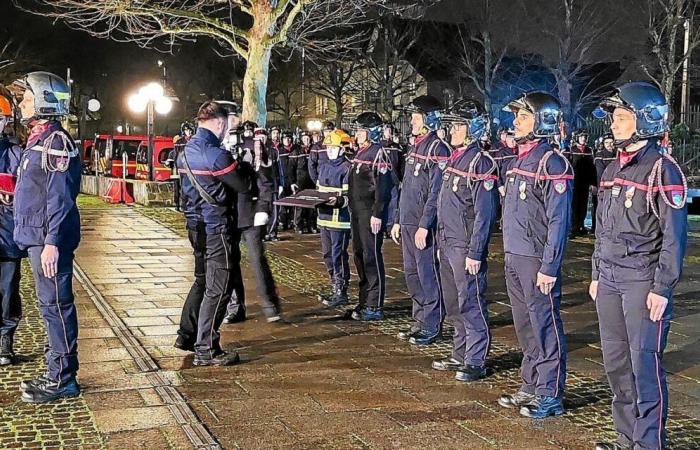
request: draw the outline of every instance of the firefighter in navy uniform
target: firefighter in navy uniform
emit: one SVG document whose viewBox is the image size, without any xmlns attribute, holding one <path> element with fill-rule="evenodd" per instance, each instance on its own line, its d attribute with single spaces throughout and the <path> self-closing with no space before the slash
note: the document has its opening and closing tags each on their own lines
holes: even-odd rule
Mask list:
<svg viewBox="0 0 700 450">
<path fill-rule="evenodd" d="M 382 233 L 386 222 L 393 183 L 391 162 L 387 153 L 379 143 L 382 135 L 382 118 L 375 112 L 364 112 L 356 118 L 353 125 L 356 130 L 356 142 L 359 147 L 354 157 L 349 179 L 349 192 L 354 260 L 359 280 L 359 303 L 352 313 L 352 319 L 364 321 L 374 321 L 383 319 L 383 305 L 386 291 L 385 272 L 382 250 L 383 240 Z"/>
<path fill-rule="evenodd" d="M 591 186 L 594 186 L 596 177 L 595 171 L 593 150 L 587 145 L 588 135 L 587 130 L 579 129 L 572 134 L 570 147 L 562 153 L 569 158 L 571 164 L 574 172 L 574 185 L 572 207 L 572 234 L 577 235 L 584 235 L 588 232 L 584 225 L 587 213 L 588 201 Z"/>
<path fill-rule="evenodd" d="M 611 129 L 618 152 L 617 159 L 608 165 L 603 174 L 599 189 L 598 220 L 592 266 L 592 280 L 589 291 L 596 304 L 598 314 L 604 365 L 613 394 L 612 413 L 618 439 L 613 443 L 600 443 L 595 447 L 600 450 L 623 449 L 663 449 L 666 445 L 665 423 L 668 410 L 668 392 L 663 360 L 673 309 L 672 295 L 681 275 L 687 240 L 687 185 L 685 176 L 679 166 L 660 144 L 668 126 L 668 103 L 656 86 L 646 82 L 630 82 L 619 87 L 614 94 L 601 103 L 601 110 L 612 117 Z"/>
<path fill-rule="evenodd" d="M 411 125 L 415 143 L 409 148 L 406 158 L 399 203 L 391 233 L 393 241 L 398 244 L 401 239 L 406 284 L 413 303 L 413 315 L 414 323 L 409 329 L 398 332 L 398 337 L 417 345 L 427 345 L 438 339 L 445 314 L 440 283 L 435 236 L 437 225 L 437 201 L 442 179 L 442 171 L 445 167 L 450 155 L 450 149 L 447 143 L 438 138 L 437 131 L 441 127 L 440 120 L 441 103 L 432 96 L 422 96 L 414 99 L 407 109 L 412 113 Z"/>
<path fill-rule="evenodd" d="M 293 161 L 291 157 L 296 148 L 293 135 L 289 132 L 282 133 L 282 144 L 278 148 L 278 177 L 279 183 L 278 192 L 279 198 L 283 198 L 293 194 L 292 187 L 295 182 L 296 175 Z M 291 228 L 293 220 L 293 209 L 290 207 L 278 207 L 278 218 L 280 227 L 283 231 Z"/>
<path fill-rule="evenodd" d="M 328 158 L 319 166 L 317 189 L 322 192 L 331 192 L 337 194 L 327 204 L 318 207 L 318 225 L 320 229 L 323 258 L 332 283 L 331 294 L 318 296 L 323 304 L 329 307 L 335 307 L 349 303 L 347 291 L 350 278 L 348 247 L 350 240 L 350 232 L 351 224 L 349 206 L 349 180 L 351 164 L 345 157 L 344 152 L 351 142 L 350 136 L 342 130 L 335 130 L 325 135 L 324 144 Z"/>
<path fill-rule="evenodd" d="M 237 204 L 237 231 L 234 238 L 234 247 L 240 248 L 240 242 L 246 242 L 248 263 L 253 270 L 256 282 L 257 293 L 261 303 L 262 311 L 269 323 L 281 321 L 281 306 L 274 278 L 264 251 L 264 237 L 273 209 L 273 196 L 275 187 L 273 167 L 274 163 L 265 145 L 266 135 L 264 129 L 257 129 L 253 137 L 244 137 L 237 160 L 241 165 L 245 165 L 254 176 L 250 191 L 238 193 Z M 227 315 L 224 320 L 225 323 L 237 323 L 246 319 L 245 289 L 242 283 L 235 286 L 227 308 Z M 229 135 L 236 130 L 236 119 L 239 109 L 235 106 L 229 110 Z M 239 272 L 234 279 L 242 279 Z M 238 151 L 229 147 L 229 151 Z"/>
<path fill-rule="evenodd" d="M 173 138 L 173 144 L 174 148 L 170 151 L 167 158 L 163 163 L 163 165 L 171 170 L 170 179 L 173 184 L 175 206 L 177 211 L 181 211 L 181 195 L 180 176 L 177 167 L 176 162 L 178 154 L 183 150 L 185 145 L 194 134 L 195 130 L 194 126 L 189 122 L 186 121 L 181 124 L 181 132 Z"/>
<path fill-rule="evenodd" d="M 270 131 L 270 139 L 266 140 L 265 146 L 268 154 L 272 162 L 272 170 L 274 187 L 273 192 L 273 201 L 278 199 L 280 195 L 281 180 L 279 162 L 279 149 L 282 145 L 280 140 L 281 138 L 281 130 L 277 127 L 272 127 Z M 280 207 L 273 204 L 271 216 L 267 229 L 267 233 L 264 237 L 264 241 L 278 241 L 278 231 Z M 250 136 L 251 138 L 254 134 L 253 132 Z"/>
<path fill-rule="evenodd" d="M 325 153 L 325 147 L 323 144 L 324 138 L 335 130 L 335 126 L 333 122 L 329 121 L 325 121 L 323 127 L 323 135 L 317 131 L 313 131 L 311 136 L 312 140 L 311 150 L 309 158 L 309 172 L 312 182 L 316 183 L 318 175 L 319 166 L 327 160 L 327 156 Z"/>
<path fill-rule="evenodd" d="M 19 106 L 23 123 L 31 130 L 20 162 L 14 204 L 14 239 L 20 249 L 27 250 L 34 277 L 39 306 L 48 336 L 48 343 L 45 349 L 47 372 L 37 379 L 21 382 L 22 400 L 26 402 L 41 403 L 78 395 L 80 390 L 75 378 L 79 367 L 77 348 L 78 324 L 72 286 L 74 252 L 80 243 L 80 218 L 76 200 L 80 186 L 81 171 L 80 152 L 67 132 L 63 129 L 59 120 L 69 114 L 70 88 L 59 76 L 45 72 L 32 72 L 15 84 L 24 90 L 23 99 Z"/>
<path fill-rule="evenodd" d="M 608 165 L 616 159 L 616 150 L 614 146 L 614 136 L 609 133 L 604 135 L 600 139 L 600 148 L 597 149 L 594 158 L 594 163 L 596 174 L 596 180 L 595 185 L 591 188 L 592 194 L 592 232 L 595 232 L 597 225 L 598 192 L 601 179 L 604 172 Z"/>
<path fill-rule="evenodd" d="M 562 401 L 566 375 L 566 342 L 559 310 L 561 295 L 561 269 L 570 225 L 573 175 L 569 161 L 560 153 L 553 150 L 548 141 L 558 134 L 562 115 L 559 101 L 549 94 L 531 91 L 508 103 L 506 108 L 514 113 L 515 138 L 518 145 L 518 157 L 507 175 L 503 211 L 503 230 L 506 286 L 511 303 L 515 330 L 523 355 L 521 367 L 521 386 L 517 394 L 503 394 L 497 401 L 502 407 L 519 408 L 522 415 L 533 418 L 541 418 L 564 413 Z"/>
<path fill-rule="evenodd" d="M 311 178 L 309 171 L 309 159 L 311 152 L 311 137 L 307 132 L 302 132 L 300 144 L 295 147 L 290 157 L 291 158 L 294 171 L 294 181 L 291 187 L 294 194 L 305 189 L 313 189 L 315 185 Z M 314 218 L 314 210 L 306 208 L 294 208 L 294 224 L 295 232 L 299 234 L 306 232 L 310 233 L 316 230 L 316 226 Z"/>
<path fill-rule="evenodd" d="M 395 129 L 393 125 L 386 123 L 383 128 L 383 136 L 380 143 L 388 154 L 393 168 L 392 172 L 394 185 L 393 184 L 391 199 L 388 212 L 388 221 L 385 227 L 385 238 L 390 237 L 390 231 L 393 226 L 395 211 L 398 206 L 399 196 L 399 191 L 404 168 L 404 152 L 395 133 Z"/>
<path fill-rule="evenodd" d="M 452 356 L 432 363 L 435 370 L 454 370 L 458 381 L 475 381 L 486 376 L 485 364 L 490 342 L 487 305 L 485 297 L 486 288 L 488 247 L 498 205 L 497 178 L 499 167 L 483 145 L 482 136 L 489 133 L 489 119 L 481 105 L 475 101 L 466 99 L 457 102 L 443 118 L 443 122 L 451 123 L 451 143 L 454 149 L 443 175 L 442 187 L 438 199 L 438 227 L 437 240 L 439 249 L 440 271 L 447 317 L 454 325 Z"/>
<path fill-rule="evenodd" d="M 3 131 L 13 116 L 12 105 L 6 97 L 0 95 L 0 366 L 14 364 L 16 360 L 13 345 L 15 333 L 22 316 L 22 310 L 20 294 L 21 258 L 26 256 L 26 252 L 22 252 L 18 247 L 13 238 L 14 225 L 13 210 L 13 199 L 15 192 L 16 177 L 21 155 L 21 148 L 11 140 Z"/>
<path fill-rule="evenodd" d="M 228 301 L 235 286 L 243 281 L 236 279 L 240 270 L 240 253 L 234 251 L 233 235 L 237 224 L 236 210 L 237 194 L 250 191 L 253 177 L 249 164 L 240 164 L 231 153 L 220 147 L 229 125 L 229 108 L 211 100 L 200 107 L 197 115 L 198 131 L 187 144 L 178 161 L 178 169 L 183 176 L 182 181 L 186 217 L 195 217 L 200 213 L 204 226 L 204 292 L 200 307 L 191 308 L 198 312 L 197 320 L 194 365 L 202 366 L 235 364 L 239 359 L 237 352 L 228 354 L 221 349 L 219 329 L 225 315 Z"/>
</svg>

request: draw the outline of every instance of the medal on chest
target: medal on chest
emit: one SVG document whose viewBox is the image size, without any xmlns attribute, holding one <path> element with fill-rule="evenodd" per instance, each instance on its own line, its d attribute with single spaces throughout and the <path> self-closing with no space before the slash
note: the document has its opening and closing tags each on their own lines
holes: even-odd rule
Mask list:
<svg viewBox="0 0 700 450">
<path fill-rule="evenodd" d="M 636 189 L 634 186 L 631 186 L 626 189 L 625 195 L 626 201 L 625 199 L 624 206 L 628 209 L 632 207 L 632 199 L 635 193 Z"/>
<path fill-rule="evenodd" d="M 414 172 L 413 173 L 414 177 L 418 177 L 420 172 L 421 164 L 419 163 L 418 162 L 415 166 Z"/>
<path fill-rule="evenodd" d="M 526 181 L 520 181 L 519 186 L 519 197 L 521 200 L 525 200 L 527 197 L 526 191 L 527 185 Z"/>
<path fill-rule="evenodd" d="M 453 184 L 452 188 L 453 192 L 457 192 L 459 188 L 458 184 L 460 180 L 460 177 L 455 176 L 453 179 Z"/>
</svg>

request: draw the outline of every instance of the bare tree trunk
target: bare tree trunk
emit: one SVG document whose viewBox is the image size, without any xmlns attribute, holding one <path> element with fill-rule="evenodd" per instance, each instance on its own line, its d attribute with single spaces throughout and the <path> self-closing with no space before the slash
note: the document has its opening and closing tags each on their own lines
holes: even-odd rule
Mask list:
<svg viewBox="0 0 700 450">
<path fill-rule="evenodd" d="M 489 31 L 484 31 L 483 36 L 484 64 L 484 80 L 483 87 L 484 107 L 488 115 L 491 116 L 493 112 L 492 109 L 492 81 L 491 72 L 494 64 L 493 57 L 493 53 L 491 35 Z M 489 7 L 487 2 L 487 8 Z"/>
<path fill-rule="evenodd" d="M 271 54 L 271 49 L 263 44 L 251 41 L 247 61 L 247 66 L 243 82 L 244 99 L 243 100 L 243 116 L 244 120 L 252 120 L 263 128 L 266 124 L 267 116 L 267 109 L 266 98 L 269 70 L 269 65 Z"/>
<path fill-rule="evenodd" d="M 342 95 L 336 95 L 335 99 L 334 100 L 336 106 L 336 110 L 335 123 L 337 127 L 340 127 L 344 116 L 344 105 L 342 97 Z"/>
</svg>

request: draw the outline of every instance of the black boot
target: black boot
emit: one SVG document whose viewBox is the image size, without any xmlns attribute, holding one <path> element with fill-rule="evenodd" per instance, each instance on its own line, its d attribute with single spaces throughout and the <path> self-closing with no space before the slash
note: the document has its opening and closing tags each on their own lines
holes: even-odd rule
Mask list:
<svg viewBox="0 0 700 450">
<path fill-rule="evenodd" d="M 190 341 L 189 341 L 182 336 L 178 335 L 175 342 L 172 347 L 174 347 L 181 350 L 190 352 L 194 352 L 194 342 Z"/>
<path fill-rule="evenodd" d="M 323 301 L 323 304 L 329 307 L 335 307 L 348 304 L 349 300 L 347 293 L 347 286 L 339 285 L 335 285 L 334 292 L 330 299 Z"/>
<path fill-rule="evenodd" d="M 13 349 L 13 337 L 10 335 L 4 335 L 0 337 L 0 366 L 11 365 L 15 363 L 15 355 Z"/>
<path fill-rule="evenodd" d="M 240 358 L 238 352 L 227 353 L 223 351 L 217 351 L 212 355 L 208 352 L 201 354 L 196 353 L 193 362 L 193 366 L 229 366 L 234 365 L 240 362 Z"/>
<path fill-rule="evenodd" d="M 45 403 L 61 399 L 62 398 L 77 397 L 80 393 L 80 388 L 75 380 L 63 383 L 51 380 L 44 380 L 43 382 L 37 383 L 23 392 L 21 397 L 22 401 L 29 403 Z"/>
</svg>

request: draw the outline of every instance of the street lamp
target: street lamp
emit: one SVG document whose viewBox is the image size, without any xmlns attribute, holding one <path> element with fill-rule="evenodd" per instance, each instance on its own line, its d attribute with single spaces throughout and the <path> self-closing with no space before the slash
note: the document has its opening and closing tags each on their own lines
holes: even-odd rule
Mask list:
<svg viewBox="0 0 700 450">
<path fill-rule="evenodd" d="M 152 82 L 142 87 L 128 98 L 128 106 L 133 112 L 142 113 L 145 109 L 147 112 L 147 127 L 148 145 L 147 149 L 148 169 L 148 177 L 149 181 L 154 181 L 153 155 L 154 151 L 154 120 L 155 112 L 162 115 L 167 115 L 172 109 L 172 101 L 164 95 L 164 89 L 162 85 L 156 82 Z"/>
</svg>

